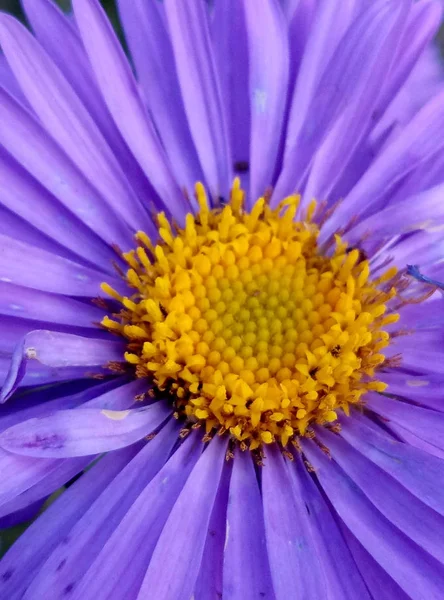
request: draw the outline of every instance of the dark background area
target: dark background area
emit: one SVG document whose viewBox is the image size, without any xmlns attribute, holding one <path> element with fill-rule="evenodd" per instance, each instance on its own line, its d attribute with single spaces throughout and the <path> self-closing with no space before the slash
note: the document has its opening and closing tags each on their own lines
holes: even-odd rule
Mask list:
<svg viewBox="0 0 444 600">
<path fill-rule="evenodd" d="M 20 0 L 0 0 L 0 10 L 8 12 L 13 14 L 24 20 L 24 16 L 23 12 L 21 8 Z M 102 5 L 106 8 L 107 11 L 114 23 L 116 23 L 117 11 L 116 12 L 115 0 L 100 0 Z M 58 5 L 64 10 L 69 10 L 71 6 L 71 0 L 55 0 Z"/>
<path fill-rule="evenodd" d="M 15 15 L 23 20 L 25 20 L 23 12 L 21 8 L 20 0 L 0 0 L 0 11 L 5 11 Z M 118 33 L 122 38 L 121 31 L 117 17 L 116 0 L 100 0 L 101 3 L 105 8 Z M 70 10 L 71 4 L 71 0 L 54 0 L 63 10 L 67 11 Z M 444 54 L 444 27 L 442 26 L 438 37 L 441 53 Z"/>
</svg>

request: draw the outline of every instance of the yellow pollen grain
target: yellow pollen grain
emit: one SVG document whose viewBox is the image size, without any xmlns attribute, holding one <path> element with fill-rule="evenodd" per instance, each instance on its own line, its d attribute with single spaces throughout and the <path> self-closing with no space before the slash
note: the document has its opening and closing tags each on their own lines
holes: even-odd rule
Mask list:
<svg viewBox="0 0 444 600">
<path fill-rule="evenodd" d="M 311 424 L 329 424 L 337 419 L 338 411 L 349 413 L 350 405 L 360 404 L 367 390 L 384 391 L 385 385 L 376 379 L 376 371 L 385 361 L 383 350 L 390 342 L 390 336 L 383 328 L 398 321 L 398 314 L 389 311 L 390 301 L 396 294 L 396 271 L 391 270 L 372 281 L 369 263 L 337 235 L 335 247 L 323 256 L 318 246 L 319 228 L 313 220 L 317 205 L 312 202 L 303 220 L 295 220 L 300 198 L 290 195 L 273 210 L 263 197 L 247 212 L 243 205 L 244 194 L 237 179 L 233 186 L 229 203 L 221 209 L 210 210 L 204 187 L 198 182 L 195 192 L 200 211 L 195 215 L 187 215 L 184 229 L 172 228 L 163 212 L 158 216 L 159 240 L 155 246 L 144 232 L 137 232 L 138 248 L 123 255 L 128 264 L 127 283 L 133 294 L 123 298 L 105 282 L 103 291 L 122 304 L 121 314 L 103 319 L 103 327 L 123 336 L 129 342 L 125 358 L 135 368 L 137 376 L 149 378 L 158 389 L 170 395 L 176 411 L 192 423 L 204 423 L 206 433 L 216 430 L 229 433 L 233 439 L 253 449 L 276 441 L 284 446 L 299 436 L 305 435 Z"/>
</svg>

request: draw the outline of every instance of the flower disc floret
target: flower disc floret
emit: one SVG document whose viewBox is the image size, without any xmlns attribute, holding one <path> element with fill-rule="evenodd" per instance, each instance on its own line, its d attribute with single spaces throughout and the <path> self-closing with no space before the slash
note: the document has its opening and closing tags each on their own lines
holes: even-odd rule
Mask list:
<svg viewBox="0 0 444 600">
<path fill-rule="evenodd" d="M 386 326 L 398 320 L 398 314 L 387 311 L 387 303 L 397 294 L 394 285 L 396 270 L 392 269 L 377 279 L 371 279 L 369 262 L 337 236 L 329 251 L 322 251 L 318 245 L 319 227 L 312 218 L 317 206 L 313 202 L 303 220 L 295 220 L 300 197 L 290 195 L 273 210 L 265 198 L 260 198 L 249 212 L 244 209 L 244 194 L 236 180 L 229 201 L 224 207 L 209 209 L 204 187 L 197 183 L 196 194 L 200 209 L 195 216 L 188 214 L 184 228 L 173 228 L 163 213 L 158 215 L 159 242 L 155 246 L 143 232 L 136 234 L 140 246 L 123 255 L 129 267 L 125 280 L 135 293 L 123 298 L 105 283 L 102 289 L 123 304 L 120 313 L 104 319 L 102 325 L 128 339 L 126 361 L 134 366 L 138 376 L 148 378 L 158 390 L 170 396 L 178 414 L 193 423 L 204 423 L 206 432 L 228 433 L 237 441 L 251 449 L 277 441 L 283 446 L 306 432 L 311 424 L 326 424 L 336 421 L 339 409 L 348 413 L 350 404 L 359 404 L 367 390 L 384 391 L 385 385 L 375 379 L 375 371 L 386 361 L 382 350 L 390 343 Z"/>
</svg>

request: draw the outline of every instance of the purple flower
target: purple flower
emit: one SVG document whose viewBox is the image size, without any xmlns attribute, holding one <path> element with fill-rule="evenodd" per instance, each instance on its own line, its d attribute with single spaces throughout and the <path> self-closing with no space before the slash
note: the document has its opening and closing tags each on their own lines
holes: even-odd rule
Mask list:
<svg viewBox="0 0 444 600">
<path fill-rule="evenodd" d="M 206 3 L 200 0 L 120 0 L 119 9 L 137 79 L 97 0 L 73 0 L 74 19 L 61 14 L 51 0 L 22 0 L 35 36 L 9 16 L 0 14 L 0 125 L 0 380 L 0 525 L 5 526 L 36 516 L 47 498 L 66 484 L 66 490 L 41 513 L 0 562 L 0 598 L 151 599 L 159 600 L 248 599 L 439 600 L 444 588 L 444 406 L 442 400 L 444 345 L 443 278 L 444 92 L 424 74 L 425 98 L 411 89 L 441 18 L 439 2 L 398 0 L 246 0 Z"/>
</svg>

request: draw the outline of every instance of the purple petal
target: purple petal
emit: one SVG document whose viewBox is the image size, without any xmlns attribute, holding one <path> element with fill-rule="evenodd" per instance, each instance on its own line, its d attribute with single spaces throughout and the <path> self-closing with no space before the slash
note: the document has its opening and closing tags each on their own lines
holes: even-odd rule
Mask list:
<svg viewBox="0 0 444 600">
<path fill-rule="evenodd" d="M 309 27 L 309 32 L 303 52 L 292 99 L 287 132 L 285 138 L 285 158 L 296 143 L 307 118 L 313 98 L 320 80 L 330 59 L 350 22 L 352 11 L 350 1 L 342 2 L 338 4 L 323 0 L 315 6 L 310 6 L 310 2 L 299 3 L 298 10 L 300 14 L 295 15 L 300 21 L 310 15 L 312 20 Z M 299 33 L 294 22 L 292 26 L 291 34 Z M 297 43 L 297 38 L 290 42 L 294 57 L 293 44 Z"/>
<path fill-rule="evenodd" d="M 212 513 L 208 527 L 206 540 L 201 562 L 199 574 L 196 581 L 194 592 L 195 597 L 201 600 L 211 600 L 222 597 L 223 583 L 223 572 L 224 550 L 225 542 L 226 538 L 227 508 L 231 468 L 231 464 L 225 464 L 223 469 L 219 486 L 215 500 Z"/>
<path fill-rule="evenodd" d="M 21 90 L 19 85 L 10 68 L 4 55 L 0 53 L 0 85 L 12 96 L 17 100 L 24 106 L 28 107 L 28 104 Z"/>
<path fill-rule="evenodd" d="M 384 88 L 381 96 L 378 102 L 378 113 L 382 114 L 388 105 L 393 99 L 400 89 L 403 94 L 403 87 L 418 62 L 419 57 L 423 54 L 424 50 L 430 43 L 436 34 L 441 22 L 442 12 L 442 7 L 439 2 L 430 1 L 416 3 L 411 6 L 406 26 L 395 57 L 393 63 L 392 71 Z"/>
<path fill-rule="evenodd" d="M 361 221 L 347 235 L 347 239 L 352 243 L 361 239 L 369 232 L 380 238 L 403 234 L 418 229 L 424 229 L 429 227 L 435 222 L 442 222 L 444 211 L 442 196 L 444 192 L 444 185 L 440 184 L 415 196 L 411 196 L 404 200 L 393 205 L 389 206 Z"/>
<path fill-rule="evenodd" d="M 318 439 L 329 448 L 334 459 L 379 511 L 403 533 L 440 562 L 444 563 L 444 547 L 442 543 L 442 533 L 444 529 L 444 517 L 428 507 L 386 473 L 356 451 L 339 436 L 320 428 L 317 432 Z"/>
<path fill-rule="evenodd" d="M 40 572 L 29 588 L 25 598 L 63 597 L 63 589 L 70 584 L 74 587 L 90 566 L 92 562 L 102 549 L 136 499 L 165 463 L 176 441 L 179 432 L 177 422 L 173 420 L 160 431 L 154 440 L 144 446 L 140 451 L 121 471 L 73 527 L 69 535 L 71 541 L 69 546 L 61 542 L 48 559 Z"/>
<path fill-rule="evenodd" d="M 229 499 L 227 517 L 227 532 L 224 552 L 223 597 L 227 600 L 236 600 L 242 598 L 262 598 L 266 600 L 274 600 L 274 595 L 267 555 L 262 504 L 262 500 L 251 454 L 247 452 L 237 452 L 234 459 L 230 485 Z"/>
<path fill-rule="evenodd" d="M 90 230 L 51 195 L 34 179 L 4 150 L 0 148 L 0 181 L 1 203 L 28 223 L 62 246 L 67 248 L 90 263 L 99 264 L 101 270 L 112 271 L 111 261 L 116 258 L 115 252 Z M 8 235 L 15 237 L 11 230 Z M 32 240 L 27 240 L 32 245 Z"/>
<path fill-rule="evenodd" d="M 24 421 L 34 416 L 51 413 L 55 409 L 73 408 L 84 402 L 83 407 L 98 407 L 111 410 L 123 410 L 132 406 L 135 401 L 133 396 L 141 391 L 140 381 L 139 381 L 117 387 L 113 382 L 114 389 L 109 390 L 110 383 L 102 384 L 73 396 L 64 397 L 43 403 L 27 410 L 23 410 L 11 415 L 11 419 L 5 418 L 1 419 L 1 428 L 5 429 L 5 420 L 8 427 L 15 423 Z M 14 497 L 13 493 L 8 490 L 12 487 L 13 479 L 9 478 L 3 481 L 2 488 L 14 498 L 0 507 L 0 517 L 49 495 L 59 488 L 87 466 L 91 460 L 89 457 L 63 460 L 57 459 L 38 459 L 35 470 L 44 469 L 46 474 L 34 485 Z M 14 455 L 18 465 L 25 459 L 29 462 L 35 459 Z M 38 393 L 26 396 L 28 401 Z M 46 396 L 50 392 L 46 390 Z M 19 493 L 15 489 L 14 494 Z"/>
<path fill-rule="evenodd" d="M 317 477 L 331 503 L 341 519 L 369 553 L 413 600 L 424 600 L 424 598 L 439 598 L 444 585 L 444 567 L 410 540 L 384 517 L 370 502 L 359 488 L 338 466 L 334 461 L 329 459 L 313 442 L 309 443 L 303 442 L 303 449 L 311 465 L 315 468 Z"/>
<path fill-rule="evenodd" d="M 378 156 L 350 193 L 344 203 L 339 207 L 323 229 L 322 235 L 326 237 L 335 229 L 352 215 L 355 217 L 364 213 L 369 213 L 382 197 L 392 191 L 396 184 L 416 169 L 428 159 L 440 151 L 444 144 L 444 140 L 438 133 L 444 126 L 444 113 L 443 106 L 444 92 L 433 98 L 423 109 L 419 111 L 394 139 L 385 148 Z"/>
<path fill-rule="evenodd" d="M 35 330 L 27 334 L 17 345 L 12 358 L 10 370 L 3 386 L 0 396 L 0 402 L 7 400 L 15 390 L 25 375 L 28 361 L 35 360 L 42 365 L 49 367 L 88 367 L 105 366 L 111 361 L 121 362 L 124 349 L 123 342 L 80 337 L 75 335 L 45 330 Z"/>
<path fill-rule="evenodd" d="M 65 76 L 90 114 L 111 148 L 138 197 L 144 201 L 152 200 L 153 191 L 135 158 L 131 153 L 119 132 L 100 93 L 73 19 L 63 13 L 52 0 L 22 0 L 26 15 L 39 41 Z"/>
<path fill-rule="evenodd" d="M 265 466 L 262 473 L 262 492 L 264 511 L 265 530 L 270 568 L 276 600 L 287 600 L 289 590 L 299 589 L 301 597 L 312 598 L 324 598 L 327 594 L 326 581 L 314 541 L 311 534 L 307 516 L 307 512 L 300 498 L 295 495 L 292 482 L 287 471 L 283 456 L 277 446 L 267 447 Z"/>
<path fill-rule="evenodd" d="M 305 119 L 301 125 L 300 130 L 289 151 L 274 193 L 277 201 L 300 186 L 312 158 L 330 132 L 336 135 L 351 133 L 347 128 L 347 120 L 356 125 L 367 113 L 359 112 L 359 120 L 355 109 L 361 101 L 366 107 L 375 100 L 376 89 L 380 85 L 386 70 L 381 68 L 387 64 L 387 54 L 396 42 L 395 32 L 399 32 L 399 25 L 408 9 L 402 0 L 389 3 L 385 0 L 375 0 L 354 22 L 352 26 L 340 42 L 336 51 L 320 79 Z M 343 139 L 344 151 L 349 151 Z M 334 152 L 335 159 L 341 155 Z M 365 95 L 370 90 L 368 99 Z M 353 138 L 349 143 L 354 144 Z"/>
<path fill-rule="evenodd" d="M 391 433 L 404 442 L 426 453 L 444 460 L 444 450 L 440 449 L 409 431 L 403 427 L 391 421 L 390 423 L 385 425 Z"/>
<path fill-rule="evenodd" d="M 97 330 L 97 324 L 103 317 L 103 310 L 92 305 L 77 301 L 65 296 L 51 294 L 37 290 L 6 283 L 0 282 L 0 295 L 1 299 L 0 314 L 13 316 L 22 319 L 43 321 L 47 323 L 56 323 L 81 328 L 92 328 Z"/>
<path fill-rule="evenodd" d="M 0 530 L 8 529 L 8 528 L 23 524 L 28 521 L 33 520 L 39 513 L 42 509 L 46 498 L 42 498 L 42 499 L 24 508 L 19 509 L 12 512 L 4 517 L 0 517 Z"/>
<path fill-rule="evenodd" d="M 136 396 L 147 391 L 147 380 L 139 379 L 133 380 L 128 383 L 124 377 L 119 377 L 106 382 L 92 385 L 89 381 L 70 382 L 41 390 L 26 391 L 13 397 L 13 402 L 5 404 L 2 408 L 2 415 L 0 419 L 0 432 L 18 423 L 36 417 L 41 417 L 59 410 L 64 410 L 76 408 L 81 405 L 85 408 L 96 408 L 114 410 L 125 410 L 129 408 L 133 408 L 137 401 Z"/>
<path fill-rule="evenodd" d="M 0 567 L 0 581 L 2 581 L 2 595 L 6 598 L 13 600 L 23 597 L 24 592 L 44 562 L 55 547 L 63 540 L 68 548 L 70 543 L 69 532 L 74 525 L 126 464 L 131 460 L 135 453 L 134 447 L 114 452 L 106 456 L 88 471 L 45 510 L 8 551 L 2 560 Z"/>
<path fill-rule="evenodd" d="M 32 107 L 48 132 L 66 152 L 74 163 L 97 189 L 117 215 L 133 229 L 144 228 L 149 217 L 143 209 L 137 197 L 131 189 L 119 164 L 88 112 L 58 68 L 31 34 L 17 20 L 5 15 L 0 15 L 0 43 L 11 67 Z"/>
<path fill-rule="evenodd" d="M 80 457 L 82 458 L 58 459 L 37 459 L 41 462 L 58 462 L 57 466 L 53 470 L 47 469 L 47 475 L 31 487 L 0 506 L 0 519 L 18 510 L 26 510 L 27 507 L 48 497 L 88 467 L 92 461 L 92 457 Z M 14 458 L 18 458 L 17 454 Z"/>
<path fill-rule="evenodd" d="M 378 431 L 368 427 L 369 419 L 356 413 L 353 417 L 341 420 L 342 427 L 341 436 L 362 454 L 382 469 L 423 502 L 440 514 L 444 516 L 444 489 L 440 482 L 444 481 L 444 462 L 417 449 L 392 438 L 387 435 L 382 429 Z"/>
<path fill-rule="evenodd" d="M 104 599 L 122 598 L 131 598 L 137 596 L 153 551 L 167 519 L 180 493 L 203 449 L 203 445 L 198 435 L 192 434 L 176 451 L 136 500 L 112 535 L 78 587 L 75 599 L 86 600 L 100 597 Z"/>
<path fill-rule="evenodd" d="M 21 286 L 58 294 L 86 297 L 95 297 L 100 294 L 100 284 L 105 278 L 109 282 L 109 276 L 87 267 L 53 254 L 44 250 L 4 235 L 0 235 L 0 281 L 15 284 Z M 112 286 L 116 285 L 119 291 L 125 291 L 125 287 L 119 279 L 113 277 L 110 282 Z"/>
<path fill-rule="evenodd" d="M 126 37 L 136 69 L 139 82 L 144 93 L 144 97 L 171 163 L 171 167 L 181 188 L 193 190 L 195 182 L 202 180 L 202 172 L 192 140 L 184 108 L 176 71 L 171 43 L 165 20 L 164 9 L 161 3 L 138 0 L 129 1 L 119 0 L 118 7 Z M 168 103 L 164 101 L 168 96 Z"/>
<path fill-rule="evenodd" d="M 231 181 L 232 173 L 227 130 L 225 120 L 225 113 L 210 38 L 207 10 L 204 0 L 190 0 L 185 3 L 180 0 L 171 0 L 165 3 L 165 11 L 174 53 L 178 77 L 190 129 L 203 170 L 206 182 L 214 199 L 217 200 L 219 196 L 226 197 Z"/>
<path fill-rule="evenodd" d="M 211 33 L 212 45 L 221 87 L 222 101 L 226 108 L 225 112 L 230 139 L 230 146 L 235 170 L 241 176 L 247 162 L 249 167 L 251 118 L 249 84 L 249 67 L 248 42 L 244 7 L 242 2 L 232 3 L 228 11 L 224 2 L 215 2 L 211 22 Z M 243 168 L 238 167 L 244 163 Z"/>
<path fill-rule="evenodd" d="M 289 72 L 289 50 L 287 34 L 287 25 L 277 0 L 256 3 L 247 0 L 243 2 L 245 13 L 249 52 L 249 88 L 251 107 L 250 178 L 250 195 L 253 200 L 262 196 L 271 184 L 276 164 L 285 109 Z"/>
<path fill-rule="evenodd" d="M 294 488 L 299 497 L 299 503 L 304 514 L 307 513 L 307 520 L 318 557 L 323 569 L 329 598 L 340 600 L 353 600 L 357 598 L 370 600 L 367 589 L 344 541 L 334 515 L 322 496 L 312 477 L 308 473 L 301 456 L 297 454 L 293 463 L 287 463 L 287 468 Z"/>
<path fill-rule="evenodd" d="M 368 131 L 372 124 L 372 119 L 380 97 L 381 89 L 387 78 L 387 73 L 393 61 L 393 52 L 404 29 L 408 12 L 406 3 L 401 2 L 396 11 L 396 3 L 392 3 L 391 12 L 383 21 L 387 21 L 387 30 L 384 24 L 381 28 L 384 37 L 379 37 L 379 32 L 373 36 L 374 45 L 367 49 L 369 56 L 359 69 L 359 79 L 354 81 L 355 90 L 349 104 L 333 125 L 315 155 L 305 191 L 307 202 L 314 198 L 326 198 L 332 190 L 334 186 L 349 163 L 354 157 L 361 141 L 368 137 Z M 333 57 L 334 64 L 339 57 Z M 355 29 L 360 30 L 358 24 Z M 370 33 L 366 31 L 364 35 Z"/>
<path fill-rule="evenodd" d="M 372 557 L 363 547 L 342 523 L 342 532 L 365 582 L 374 600 L 411 600 L 411 597 L 401 590 L 391 577 L 387 573 Z"/>
<path fill-rule="evenodd" d="M 70 251 L 56 243 L 24 220 L 16 214 L 2 205 L 0 205 L 0 235 L 6 235 L 6 236 L 47 251 L 47 252 L 73 260 L 73 256 Z"/>
<path fill-rule="evenodd" d="M 14 426 L 0 433 L 0 447 L 14 453 L 27 456 L 62 458 L 97 454 L 129 446 L 146 436 L 158 427 L 168 416 L 170 411 L 164 402 L 159 401 L 149 407 L 120 411 L 115 411 L 106 409 L 84 408 L 58 411 L 46 417 L 34 418 Z"/>
<path fill-rule="evenodd" d="M 6 91 L 0 88 L 0 119 L 2 123 L 0 134 L 0 142 L 9 153 L 52 194 L 82 222 L 109 244 L 117 244 L 124 249 L 132 244 L 131 230 L 121 220 L 111 213 L 109 207 L 97 191 L 82 174 L 36 119 L 19 105 Z M 25 138 L 27 143 L 22 143 Z"/>
<path fill-rule="evenodd" d="M 161 199 L 168 200 L 167 206 L 174 216 L 181 218 L 185 205 L 184 197 L 174 179 L 164 151 L 143 106 L 136 83 L 124 53 L 102 8 L 96 0 L 73 0 L 73 6 L 77 24 L 97 81 L 109 110 L 122 135 Z"/>
<path fill-rule="evenodd" d="M 155 549 L 138 597 L 142 598 L 150 596 L 159 600 L 178 600 L 191 597 L 199 571 L 204 549 L 206 535 L 225 459 L 226 441 L 216 436 L 210 443 L 191 473 L 169 516 Z"/>
<path fill-rule="evenodd" d="M 444 412 L 444 406 L 442 389 L 444 384 L 444 379 L 442 375 L 422 376 L 412 376 L 394 371 L 389 371 L 383 374 L 382 380 L 389 385 L 389 394 L 402 398 L 406 398 L 426 407 L 442 412 Z"/>
<path fill-rule="evenodd" d="M 0 506 L 8 502 L 35 485 L 48 475 L 57 467 L 56 461 L 43 461 L 36 458 L 21 456 L 17 456 L 0 449 L 0 467 L 2 475 L 2 480 L 0 484 Z"/>
<path fill-rule="evenodd" d="M 392 421 L 396 424 L 400 425 L 413 434 L 439 448 L 444 450 L 444 417 L 442 413 L 408 404 L 399 400 L 395 400 L 375 394 L 368 394 L 366 397 L 366 403 L 369 408 L 377 414 L 381 416 L 390 423 Z"/>
</svg>

